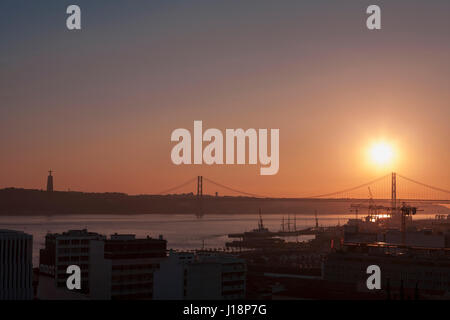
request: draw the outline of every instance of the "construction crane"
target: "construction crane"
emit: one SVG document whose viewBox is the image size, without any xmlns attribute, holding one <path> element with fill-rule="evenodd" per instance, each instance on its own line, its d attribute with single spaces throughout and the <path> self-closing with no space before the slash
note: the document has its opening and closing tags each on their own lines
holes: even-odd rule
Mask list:
<svg viewBox="0 0 450 320">
<path fill-rule="evenodd" d="M 378 205 L 375 203 L 371 189 L 368 186 L 369 196 L 368 204 L 361 204 L 363 203 L 355 204 L 351 204 L 351 208 L 350 210 L 351 212 L 355 212 L 356 216 L 356 219 L 358 219 L 358 214 L 360 209 L 365 208 L 363 209 L 368 209 L 368 213 L 367 220 L 372 222 L 376 222 L 376 221 L 379 217 L 378 213 L 381 210 L 389 211 L 392 208 L 386 206 Z"/>
<path fill-rule="evenodd" d="M 371 191 L 370 186 L 368 186 L 369 196 L 369 203 L 373 205 L 375 204 L 374 200 L 373 199 L 373 195 Z"/>
<path fill-rule="evenodd" d="M 412 217 L 414 215 L 419 211 L 424 211 L 409 205 L 403 202 L 401 207 L 395 207 L 376 205 L 373 200 L 371 192 L 370 193 L 371 197 L 369 201 L 369 205 L 359 204 L 351 204 L 351 211 L 356 211 L 357 213 L 359 209 L 364 208 L 368 209 L 369 214 L 365 221 L 376 222 L 380 217 L 378 214 L 379 210 L 383 210 L 391 213 L 387 216 L 393 218 L 395 212 L 400 213 L 401 215 L 401 237 L 402 245 L 406 245 L 406 225 L 408 217 Z"/>
<path fill-rule="evenodd" d="M 369 207 L 368 205 L 369 212 L 369 216 L 374 217 L 378 217 L 378 214 L 379 210 L 385 210 L 388 209 L 384 206 L 382 206 L 376 205 L 375 201 L 374 201 L 372 192 L 370 188 L 370 186 L 368 186 L 369 196 Z"/>
</svg>

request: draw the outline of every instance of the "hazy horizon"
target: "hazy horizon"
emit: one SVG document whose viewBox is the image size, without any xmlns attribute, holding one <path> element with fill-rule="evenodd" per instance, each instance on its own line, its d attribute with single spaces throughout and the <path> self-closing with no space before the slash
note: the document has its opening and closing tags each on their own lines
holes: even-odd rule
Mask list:
<svg viewBox="0 0 450 320">
<path fill-rule="evenodd" d="M 256 4 L 234 0 L 218 2 L 192 0 L 188 3 L 177 1 L 76 1 L 82 10 L 83 28 L 78 32 L 70 32 L 65 27 L 67 1 L 36 2 L 5 0 L 0 3 L 0 68 L 0 127 L 2 156 L 0 174 L 0 188 L 11 187 L 45 189 L 47 170 L 55 170 L 55 190 L 72 190 L 88 192 L 121 192 L 129 194 L 154 194 L 200 175 L 247 192 L 278 197 L 300 197 L 331 192 L 361 184 L 394 171 L 434 186 L 450 190 L 450 131 L 448 123 L 450 116 L 450 1 L 378 1 L 382 9 L 382 31 L 368 31 L 365 25 L 366 9 L 371 1 L 319 1 L 311 2 L 262 0 Z M 193 130 L 193 120 L 202 120 L 205 128 L 280 128 L 280 169 L 275 176 L 260 176 L 258 165 L 176 166 L 170 161 L 171 132 L 178 127 Z M 387 166 L 376 166 L 367 159 L 367 150 L 375 141 L 386 141 L 394 147 L 394 159 Z M 205 183 L 204 193 L 228 193 Z M 176 192 L 195 192 L 194 184 Z"/>
</svg>

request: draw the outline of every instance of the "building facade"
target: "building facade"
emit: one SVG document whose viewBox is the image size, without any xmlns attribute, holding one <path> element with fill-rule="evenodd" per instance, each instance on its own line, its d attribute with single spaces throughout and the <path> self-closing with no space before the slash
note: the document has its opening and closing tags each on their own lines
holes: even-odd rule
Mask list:
<svg viewBox="0 0 450 320">
<path fill-rule="evenodd" d="M 32 236 L 20 231 L 4 230 L 0 230 L 0 300 L 28 300 L 33 299 L 33 290 L 32 279 L 33 275 L 32 264 Z"/>
<path fill-rule="evenodd" d="M 69 230 L 68 232 L 60 233 L 47 234 L 45 238 L 45 248 L 40 250 L 39 272 L 53 277 L 55 282 L 55 286 L 60 288 L 65 287 L 68 276 L 67 271 L 68 266 L 73 265 L 79 266 L 81 270 L 81 288 L 80 292 L 85 293 L 89 293 L 90 283 L 89 284 L 91 266 L 101 262 L 100 260 L 102 252 L 98 252 L 101 248 L 98 243 L 103 241 L 106 237 L 97 233 L 89 232 L 85 229 L 81 230 Z"/>
<path fill-rule="evenodd" d="M 246 264 L 244 260 L 230 255 L 201 253 L 197 254 L 191 253 L 171 253 L 161 264 L 160 268 L 155 272 L 154 287 L 154 298 L 160 300 L 170 299 L 179 300 L 187 300 L 206 299 L 213 300 L 236 299 L 244 299 L 246 292 Z"/>
<path fill-rule="evenodd" d="M 167 241 L 160 236 L 157 240 L 149 237 L 138 239 L 133 235 L 122 235 L 114 234 L 110 238 L 105 240 L 103 250 L 104 252 L 102 262 L 93 266 L 91 298 L 96 299 L 101 299 L 124 300 L 137 299 L 141 300 L 153 298 L 153 274 L 159 267 L 160 262 L 166 255 Z"/>
<path fill-rule="evenodd" d="M 159 263 L 166 255 L 167 241 L 161 238 L 157 239 L 150 238 L 136 239 L 134 235 L 124 235 L 114 234 L 107 240 L 106 236 L 84 230 L 70 230 L 60 234 L 47 234 L 45 242 L 45 248 L 40 250 L 40 273 L 53 277 L 57 288 L 66 287 L 66 282 L 69 275 L 66 273 L 68 265 L 78 265 L 81 270 L 81 290 L 76 290 L 92 299 L 108 300 L 113 299 L 151 299 L 153 295 L 153 272 L 159 268 Z"/>
<path fill-rule="evenodd" d="M 381 284 L 382 290 L 397 290 L 401 289 L 412 291 L 417 290 L 422 296 L 443 297 L 450 297 L 450 248 L 424 248 L 374 244 L 360 244 L 346 244 L 343 250 L 330 254 L 325 261 L 323 268 L 323 280 L 353 284 L 357 288 L 363 291 L 367 290 L 366 281 L 369 276 L 366 271 L 368 266 L 373 265 L 379 266 L 381 271 Z"/>
</svg>

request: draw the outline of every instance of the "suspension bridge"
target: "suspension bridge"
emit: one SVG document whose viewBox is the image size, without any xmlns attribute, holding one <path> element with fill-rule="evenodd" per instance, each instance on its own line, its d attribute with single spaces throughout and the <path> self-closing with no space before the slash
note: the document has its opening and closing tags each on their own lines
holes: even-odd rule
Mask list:
<svg viewBox="0 0 450 320">
<path fill-rule="evenodd" d="M 394 172 L 359 185 L 332 192 L 307 196 L 292 197 L 276 197 L 280 198 L 311 199 L 366 199 L 370 198 L 375 199 L 391 200 L 393 203 L 403 201 L 441 201 L 445 202 L 450 201 L 450 190 L 428 184 L 405 176 Z M 196 196 L 201 199 L 204 194 L 204 181 L 215 190 L 210 195 L 218 195 L 217 190 L 226 191 L 228 195 L 258 198 L 274 198 L 273 196 L 258 194 L 242 188 L 227 185 L 203 176 L 197 176 L 168 189 L 158 192 L 162 195 L 173 194 L 177 192 L 189 190 L 194 194 L 192 190 L 196 190 Z"/>
</svg>

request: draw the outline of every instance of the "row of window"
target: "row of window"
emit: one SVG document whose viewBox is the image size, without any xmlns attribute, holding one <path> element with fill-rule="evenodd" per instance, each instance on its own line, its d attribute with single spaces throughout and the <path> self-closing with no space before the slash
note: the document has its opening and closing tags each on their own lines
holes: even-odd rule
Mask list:
<svg viewBox="0 0 450 320">
<path fill-rule="evenodd" d="M 90 240 L 85 239 L 79 240 L 81 239 L 74 239 L 70 240 L 58 240 L 58 245 L 62 246 L 63 245 L 89 245 Z"/>
<path fill-rule="evenodd" d="M 73 253 L 71 254 L 77 253 L 75 254 L 82 253 L 87 253 L 89 252 L 89 248 L 87 247 L 84 247 L 80 248 L 59 248 L 58 250 L 58 254 L 66 254 Z"/>
<path fill-rule="evenodd" d="M 58 268 L 56 268 L 60 271 L 66 271 L 69 265 L 58 265 Z M 83 264 L 79 265 L 80 269 L 83 270 L 87 270 L 89 267 L 89 265 L 87 264 Z"/>
<path fill-rule="evenodd" d="M 113 265 L 112 268 L 113 271 L 118 271 L 137 270 L 153 269 L 157 269 L 159 268 L 159 264 L 140 264 L 136 265 Z"/>
<path fill-rule="evenodd" d="M 74 262 L 83 261 L 87 261 L 89 260 L 89 256 L 60 256 L 62 257 L 58 257 L 58 262 L 66 262 L 70 261 Z"/>
<path fill-rule="evenodd" d="M 143 281 L 152 281 L 153 279 L 153 274 L 151 273 L 147 273 L 145 274 L 123 275 L 113 275 L 112 278 L 112 282 L 122 282 Z"/>
<path fill-rule="evenodd" d="M 137 291 L 141 291 L 145 290 L 152 291 L 153 289 L 153 282 L 146 282 L 144 283 L 130 284 L 112 285 L 112 290 L 117 292 L 118 291 L 130 291 L 134 290 Z"/>
</svg>

